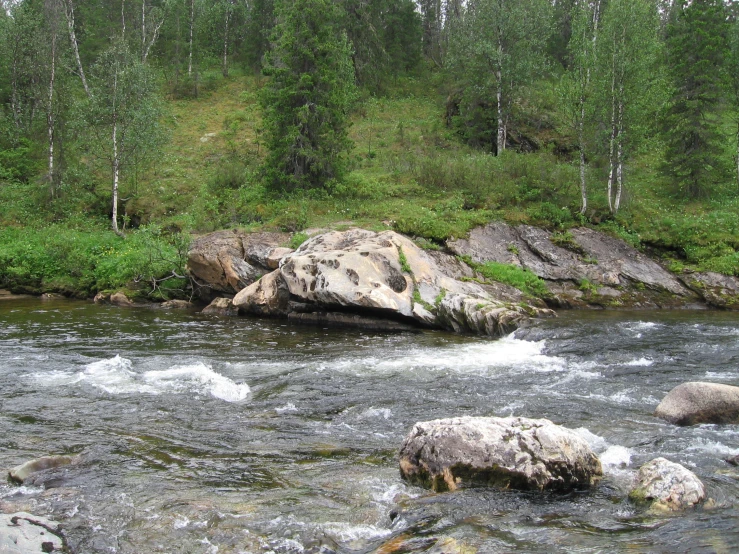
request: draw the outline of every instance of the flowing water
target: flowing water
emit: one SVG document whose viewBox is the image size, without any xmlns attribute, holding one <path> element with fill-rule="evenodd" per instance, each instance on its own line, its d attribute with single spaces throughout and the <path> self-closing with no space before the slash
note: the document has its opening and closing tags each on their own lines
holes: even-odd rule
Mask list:
<svg viewBox="0 0 739 554">
<path fill-rule="evenodd" d="M 739 548 L 739 471 L 723 460 L 739 453 L 739 426 L 675 427 L 651 416 L 661 397 L 681 381 L 700 380 L 739 385 L 739 317 L 722 312 L 570 312 L 497 341 L 442 333 L 386 334 L 299 327 L 284 322 L 243 318 L 211 318 L 197 314 L 144 309 L 128 310 L 80 302 L 27 299 L 0 302 L 0 469 L 48 454 L 80 453 L 80 463 L 46 474 L 28 486 L 0 485 L 0 510 L 25 510 L 60 521 L 76 553 L 295 553 L 436 552 L 736 552 Z M 397 449 L 415 421 L 462 415 L 507 416 L 545 417 L 581 432 L 601 458 L 606 475 L 597 490 L 561 495 L 474 489 L 436 495 L 402 482 L 397 466 Z M 669 517 L 652 515 L 627 502 L 629 482 L 641 463 L 662 455 L 691 469 L 706 483 L 712 506 Z"/>
</svg>

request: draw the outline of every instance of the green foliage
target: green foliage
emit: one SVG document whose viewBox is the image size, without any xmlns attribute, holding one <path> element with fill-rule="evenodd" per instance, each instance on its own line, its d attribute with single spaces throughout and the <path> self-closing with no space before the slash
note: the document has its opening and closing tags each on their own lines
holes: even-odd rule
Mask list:
<svg viewBox="0 0 739 554">
<path fill-rule="evenodd" d="M 541 298 L 547 298 L 551 295 L 544 281 L 528 270 L 516 265 L 493 262 L 488 262 L 481 264 L 470 263 L 473 268 L 487 279 L 503 283 L 514 287 L 529 295 Z M 470 260 L 466 260 L 469 264 Z"/>
<path fill-rule="evenodd" d="M 412 269 L 409 264 L 406 256 L 401 246 L 397 246 L 398 251 L 399 263 L 400 263 L 401 269 L 404 273 L 413 274 Z"/>
<path fill-rule="evenodd" d="M 719 123 L 719 110 L 725 82 L 724 64 L 729 46 L 726 7 L 722 0 L 696 0 L 689 3 L 681 1 L 673 9 L 675 13 L 667 27 L 667 38 L 668 66 L 674 89 L 663 123 L 664 140 L 667 145 L 663 170 L 674 182 L 683 196 L 691 198 L 707 196 L 718 181 L 726 178 L 727 170 L 722 157 L 722 144 L 724 140 Z"/>
<path fill-rule="evenodd" d="M 63 225 L 52 225 L 42 228 L 0 228 L 0 287 L 35 292 L 56 291 L 78 296 L 90 296 L 101 290 L 111 290 L 126 286 L 138 288 L 151 297 L 162 297 L 162 280 L 167 279 L 169 294 L 182 294 L 186 282 L 174 275 L 183 275 L 189 238 L 179 234 L 166 234 L 156 227 L 145 227 L 123 239 L 112 232 L 93 226 L 76 229 Z"/>
<path fill-rule="evenodd" d="M 293 249 L 297 249 L 305 242 L 309 239 L 309 236 L 303 232 L 293 233 L 289 243 L 289 247 Z"/>
<path fill-rule="evenodd" d="M 352 147 L 347 135 L 348 111 L 355 97 L 351 52 L 345 34 L 336 26 L 341 17 L 338 5 L 330 0 L 283 0 L 277 4 L 277 24 L 274 34 L 274 47 L 267 56 L 265 73 L 272 78 L 265 87 L 261 99 L 268 154 L 263 168 L 268 186 L 277 191 L 323 188 L 333 179 L 340 180 L 343 175 L 345 162 L 342 155 Z"/>
</svg>

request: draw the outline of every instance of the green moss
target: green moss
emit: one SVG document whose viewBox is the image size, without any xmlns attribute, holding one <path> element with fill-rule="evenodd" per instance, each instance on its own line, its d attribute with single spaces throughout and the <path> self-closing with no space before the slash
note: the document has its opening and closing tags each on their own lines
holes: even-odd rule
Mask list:
<svg viewBox="0 0 739 554">
<path fill-rule="evenodd" d="M 398 251 L 399 261 L 402 271 L 411 275 L 413 274 L 412 269 L 409 264 L 404 252 L 401 246 L 397 246 Z"/>
</svg>

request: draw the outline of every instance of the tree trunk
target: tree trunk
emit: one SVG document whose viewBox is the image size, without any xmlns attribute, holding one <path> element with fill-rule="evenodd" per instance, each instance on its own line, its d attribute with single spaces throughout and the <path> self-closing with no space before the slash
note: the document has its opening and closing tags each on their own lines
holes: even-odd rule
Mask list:
<svg viewBox="0 0 739 554">
<path fill-rule="evenodd" d="M 113 162 L 112 166 L 113 172 L 112 203 L 112 229 L 118 234 L 120 233 L 117 222 L 118 212 L 119 173 L 120 167 L 118 152 L 117 125 L 117 119 L 114 114 L 112 133 L 113 158 Z"/>
<path fill-rule="evenodd" d="M 141 41 L 141 59 L 143 63 L 145 61 L 147 48 L 146 47 L 147 42 L 146 37 L 146 1 L 142 0 L 141 25 L 141 34 L 142 32 Z"/>
<path fill-rule="evenodd" d="M 614 215 L 613 196 L 612 190 L 616 171 L 615 149 L 617 132 L 616 125 L 617 120 L 616 107 L 616 61 L 615 44 L 612 59 L 612 71 L 611 88 L 610 92 L 611 96 L 611 131 L 609 143 L 609 169 L 607 186 L 607 190 L 609 211 Z"/>
<path fill-rule="evenodd" d="M 617 153 L 616 176 L 617 188 L 614 208 L 613 213 L 615 215 L 619 211 L 623 187 L 623 143 L 624 123 L 623 119 L 624 115 L 624 111 L 623 94 L 624 96 L 623 84 L 620 85 L 619 91 L 620 96 L 618 110 L 618 136 Z"/>
<path fill-rule="evenodd" d="M 192 76 L 193 56 L 193 46 L 194 24 L 194 0 L 191 0 L 190 5 L 190 23 L 189 46 L 188 76 Z"/>
<path fill-rule="evenodd" d="M 231 14 L 231 10 L 227 7 L 225 22 L 224 43 L 223 54 L 223 58 L 222 73 L 224 78 L 228 77 L 229 70 L 228 63 L 228 50 L 229 30 L 229 26 Z"/>
<path fill-rule="evenodd" d="M 587 198 L 586 175 L 585 150 L 584 135 L 585 111 L 585 102 L 584 91 L 580 97 L 580 116 L 578 124 L 579 161 L 580 184 L 581 198 L 581 206 L 580 213 L 584 215 L 587 209 Z"/>
<path fill-rule="evenodd" d="M 122 26 L 121 37 L 124 41 L 125 39 L 126 31 L 125 10 L 125 0 L 121 0 L 121 22 Z"/>
<path fill-rule="evenodd" d="M 75 58 L 78 70 L 86 95 L 90 97 L 91 95 L 81 61 L 76 37 L 75 28 L 74 9 L 73 0 L 65 0 L 65 15 L 67 20 L 69 31 L 70 40 Z"/>
<path fill-rule="evenodd" d="M 50 186 L 51 197 L 55 199 L 56 193 L 55 187 L 54 164 L 54 128 L 55 120 L 53 111 L 54 107 L 53 100 L 55 83 L 56 67 L 56 41 L 57 37 L 54 31 L 51 38 L 51 66 L 47 110 L 48 157 L 48 175 Z"/>
</svg>

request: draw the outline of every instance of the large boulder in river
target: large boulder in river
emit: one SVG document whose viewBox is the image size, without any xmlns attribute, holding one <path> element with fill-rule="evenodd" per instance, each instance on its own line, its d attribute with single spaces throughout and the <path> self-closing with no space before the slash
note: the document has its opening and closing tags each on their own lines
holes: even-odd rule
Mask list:
<svg viewBox="0 0 739 554">
<path fill-rule="evenodd" d="M 584 439 L 573 431 L 557 425 L 546 419 L 531 419 L 516 417 L 460 417 L 416 423 L 400 449 L 400 467 L 402 476 L 414 484 L 429 487 L 436 491 L 454 490 L 466 486 L 490 486 L 529 490 L 550 490 L 565 491 L 590 487 L 597 483 L 602 475 L 601 463 Z"/>
<path fill-rule="evenodd" d="M 187 270 L 199 286 L 196 290 L 201 298 L 210 301 L 216 296 L 224 294 L 232 296 L 276 267 L 279 260 L 278 256 L 283 256 L 292 250 L 282 247 L 289 239 L 290 235 L 286 233 L 259 233 L 247 234 L 234 230 L 227 230 L 208 234 L 198 238 L 192 244 L 188 253 Z"/>
<path fill-rule="evenodd" d="M 550 289 L 559 295 L 565 304 L 606 304 L 611 305 L 668 302 L 668 298 L 679 299 L 676 303 L 686 303 L 695 299 L 696 295 L 663 267 L 623 241 L 588 228 L 578 228 L 558 234 L 539 228 L 526 225 L 512 226 L 502 222 L 497 222 L 472 230 L 468 238 L 449 241 L 447 245 L 456 254 L 470 257 L 475 262 L 482 263 L 490 261 L 518 265 L 547 281 Z"/>
<path fill-rule="evenodd" d="M 691 425 L 703 423 L 739 423 L 739 387 L 722 384 L 702 382 L 688 382 L 680 385 L 671 390 L 660 403 L 654 412 L 656 416 L 678 425 Z"/>
<path fill-rule="evenodd" d="M 640 503 L 647 503 L 653 511 L 678 511 L 695 506 L 705 500 L 706 494 L 704 485 L 696 475 L 681 465 L 659 457 L 641 466 L 636 479 L 636 483 L 629 496 L 631 500 Z"/>
<path fill-rule="evenodd" d="M 288 314 L 289 293 L 287 285 L 280 271 L 276 270 L 266 275 L 256 282 L 243 289 L 234 297 L 233 302 L 234 307 L 247 313 L 270 316 L 283 316 Z"/>
</svg>

